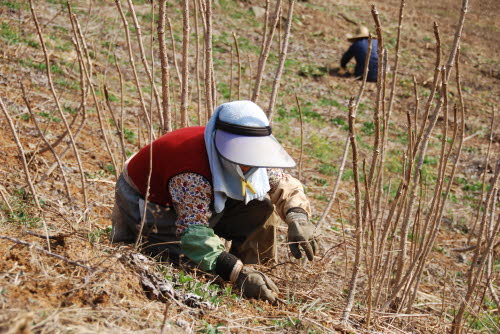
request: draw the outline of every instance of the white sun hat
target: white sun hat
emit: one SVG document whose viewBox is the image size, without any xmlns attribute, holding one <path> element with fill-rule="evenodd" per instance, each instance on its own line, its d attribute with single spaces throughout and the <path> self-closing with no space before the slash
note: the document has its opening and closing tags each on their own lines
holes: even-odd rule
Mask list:
<svg viewBox="0 0 500 334">
<path fill-rule="evenodd" d="M 214 114 L 215 120 L 215 145 L 218 153 L 224 158 L 231 162 L 242 165 L 248 166 L 274 168 L 290 168 L 296 165 L 294 161 L 272 134 L 272 129 L 266 116 L 262 109 L 256 104 L 250 101 L 232 101 L 234 102 L 225 103 L 218 107 L 218 112 Z"/>
</svg>

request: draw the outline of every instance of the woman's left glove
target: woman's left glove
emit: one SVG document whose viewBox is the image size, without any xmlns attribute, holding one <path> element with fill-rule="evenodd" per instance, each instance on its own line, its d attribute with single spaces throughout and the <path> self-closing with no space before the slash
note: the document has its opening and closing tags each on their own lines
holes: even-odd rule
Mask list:
<svg viewBox="0 0 500 334">
<path fill-rule="evenodd" d="M 314 236 L 315 226 L 310 222 L 306 213 L 297 211 L 290 211 L 286 217 L 286 222 L 288 226 L 288 239 L 290 251 L 295 258 L 299 259 L 303 256 L 299 247 L 304 251 L 309 261 L 312 261 L 318 248 L 317 242 Z"/>
</svg>

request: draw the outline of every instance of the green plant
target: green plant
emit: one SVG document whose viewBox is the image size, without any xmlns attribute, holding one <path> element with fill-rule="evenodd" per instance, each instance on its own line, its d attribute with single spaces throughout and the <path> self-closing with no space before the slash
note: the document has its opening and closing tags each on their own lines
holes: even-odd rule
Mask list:
<svg viewBox="0 0 500 334">
<path fill-rule="evenodd" d="M 399 151 L 400 150 L 390 151 L 386 158 L 386 165 L 389 171 L 395 173 L 401 173 L 403 170 L 403 165 L 401 156 L 401 152 Z"/>
<path fill-rule="evenodd" d="M 20 59 L 19 62 L 22 66 L 25 66 L 33 68 L 41 71 L 45 71 L 47 67 L 46 66 L 45 62 L 36 63 L 34 62 L 30 59 Z M 52 73 L 55 74 L 62 74 L 64 73 L 57 63 L 56 63 L 50 66 L 50 68 Z"/>
<path fill-rule="evenodd" d="M 106 177 L 104 170 L 99 170 L 95 173 L 85 172 L 85 174 L 86 178 L 91 179 L 103 178 Z"/>
<path fill-rule="evenodd" d="M 222 333 L 217 329 L 223 324 L 219 324 L 215 325 L 215 326 L 205 322 L 205 323 L 204 327 L 200 330 L 199 329 L 199 333 L 210 334 L 215 334 Z"/>
<path fill-rule="evenodd" d="M 60 51 L 66 52 L 70 51 L 73 47 L 72 43 L 70 42 L 63 42 L 62 44 L 58 44 L 55 48 Z"/>
<path fill-rule="evenodd" d="M 276 326 L 283 328 L 287 328 L 296 327 L 297 329 L 304 326 L 301 326 L 301 320 L 299 319 L 294 318 L 290 317 L 286 317 L 286 318 L 274 320 L 273 321 Z"/>
<path fill-rule="evenodd" d="M 327 71 L 326 67 L 322 66 L 308 65 L 304 65 L 302 66 L 301 66 L 298 72 L 298 75 L 305 77 L 319 78 L 320 77 L 324 76 L 327 72 Z"/>
<path fill-rule="evenodd" d="M 467 191 L 477 192 L 482 190 L 482 186 L 483 186 L 482 182 L 478 181 L 473 183 L 468 183 L 463 186 L 462 189 L 462 190 Z"/>
<path fill-rule="evenodd" d="M 21 8 L 21 2 L 19 1 L 15 1 L 4 0 L 0 1 L 0 6 L 3 6 L 13 10 L 17 10 Z"/>
<path fill-rule="evenodd" d="M 308 144 L 305 149 L 306 153 L 323 161 L 332 161 L 335 153 L 332 149 L 333 145 L 328 139 L 321 136 L 316 133 L 314 133 L 309 136 L 308 140 Z"/>
<path fill-rule="evenodd" d="M 227 83 L 223 82 L 218 82 L 217 85 L 218 90 L 222 95 L 225 100 L 229 99 L 230 95 L 230 91 L 229 86 Z"/>
<path fill-rule="evenodd" d="M 31 211 L 35 207 L 34 202 L 30 195 L 23 188 L 18 188 L 9 199 L 9 203 L 12 209 L 12 212 L 9 211 L 6 205 L 2 202 L 0 205 L 0 210 L 7 213 L 9 223 L 18 224 L 32 228 L 36 228 L 40 226 L 41 218 Z"/>
<path fill-rule="evenodd" d="M 298 66 L 300 64 L 298 60 L 287 58 L 284 63 L 285 70 L 286 69 L 290 69 L 290 68 Z"/>
<path fill-rule="evenodd" d="M 116 172 L 114 166 L 111 164 L 107 164 L 104 166 L 104 170 L 109 173 L 113 175 L 115 175 Z"/>
<path fill-rule="evenodd" d="M 433 166 L 437 166 L 438 162 L 438 159 L 435 157 L 425 156 L 424 159 L 423 163 L 427 165 Z"/>
<path fill-rule="evenodd" d="M 37 116 L 38 115 L 47 119 L 48 120 L 57 123 L 59 123 L 63 120 L 56 116 L 55 117 L 52 113 L 44 112 L 37 112 Z"/>
<path fill-rule="evenodd" d="M 342 175 L 342 179 L 343 181 L 352 180 L 354 176 L 353 171 L 352 169 L 345 169 Z"/>
<path fill-rule="evenodd" d="M 500 322 L 500 316 L 497 315 L 490 311 L 491 312 L 481 312 L 476 314 L 472 314 L 467 312 L 465 312 L 464 316 L 467 322 L 469 327 L 472 329 L 488 332 L 496 332 L 498 329 L 498 325 Z"/>
<path fill-rule="evenodd" d="M 135 132 L 127 128 L 124 128 L 123 131 L 124 137 L 129 143 L 134 144 L 135 144 L 137 136 Z"/>
<path fill-rule="evenodd" d="M 4 22 L 0 23 L 0 37 L 4 39 L 10 44 L 15 44 L 19 42 L 19 38 L 16 32 L 12 29 L 8 23 Z"/>
<path fill-rule="evenodd" d="M 375 126 L 375 124 L 371 121 L 369 122 L 364 122 L 362 127 L 361 130 L 365 135 L 370 135 L 374 134 Z"/>
<path fill-rule="evenodd" d="M 316 185 L 321 186 L 325 186 L 329 183 L 328 182 L 326 179 L 315 177 L 313 175 L 312 179 Z"/>
<path fill-rule="evenodd" d="M 321 201 L 327 202 L 328 201 L 328 197 L 326 195 L 322 194 L 312 194 L 311 196 L 315 199 Z"/>
<path fill-rule="evenodd" d="M 166 278 L 174 282 L 174 288 L 183 292 L 184 293 L 191 293 L 201 297 L 203 302 L 209 302 L 216 306 L 222 302 L 222 298 L 231 298 L 238 299 L 239 297 L 232 292 L 231 285 L 223 289 L 217 284 L 208 283 L 204 283 L 181 271 L 177 273 L 165 274 Z"/>
<path fill-rule="evenodd" d="M 72 80 L 68 80 L 67 78 L 61 77 L 63 78 L 57 78 L 55 81 L 56 84 L 66 88 L 77 90 L 80 89 L 80 85 L 79 82 Z"/>
<path fill-rule="evenodd" d="M 99 243 L 101 239 L 102 236 L 109 236 L 111 232 L 112 227 L 110 226 L 109 226 L 105 228 L 99 228 L 99 227 L 89 232 L 87 236 L 90 243 Z"/>
<path fill-rule="evenodd" d="M 326 163 L 321 163 L 319 167 L 319 172 L 323 174 L 328 175 L 330 176 L 335 174 L 336 172 L 337 174 L 337 167 L 333 165 Z"/>
</svg>

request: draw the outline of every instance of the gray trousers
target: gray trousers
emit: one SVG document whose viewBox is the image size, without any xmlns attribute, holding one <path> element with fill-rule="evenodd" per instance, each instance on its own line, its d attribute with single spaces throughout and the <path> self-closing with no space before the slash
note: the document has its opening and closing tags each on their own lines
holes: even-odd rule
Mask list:
<svg viewBox="0 0 500 334">
<path fill-rule="evenodd" d="M 266 198 L 262 201 L 254 200 L 245 205 L 244 202 L 230 199 L 226 201 L 225 209 L 219 214 L 213 214 L 208 225 L 213 228 L 216 235 L 232 241 L 230 252 L 237 256 L 245 263 L 257 263 L 276 258 L 276 227 L 280 220 L 270 199 Z M 164 259 L 177 263 L 181 260 L 183 254 L 180 243 L 180 239 L 176 234 L 176 227 L 175 223 L 177 216 L 175 211 L 171 208 L 148 202 L 146 210 L 146 217 L 142 232 L 142 252 L 155 256 L 159 255 Z M 144 206 L 144 198 L 133 188 L 127 182 L 121 174 L 116 184 L 115 195 L 115 202 L 112 215 L 112 223 L 111 242 L 135 242 L 139 233 Z"/>
</svg>

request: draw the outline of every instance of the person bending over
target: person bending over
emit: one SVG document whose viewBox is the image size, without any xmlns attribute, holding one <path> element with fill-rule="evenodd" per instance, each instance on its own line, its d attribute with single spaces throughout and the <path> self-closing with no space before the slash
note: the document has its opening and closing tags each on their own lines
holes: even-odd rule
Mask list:
<svg viewBox="0 0 500 334">
<path fill-rule="evenodd" d="M 285 172 L 283 168 L 295 167 L 295 163 L 274 137 L 266 115 L 259 106 L 249 101 L 234 101 L 221 105 L 215 110 L 206 127 L 200 126 L 182 128 L 168 133 L 153 142 L 150 186 L 144 224 L 141 228 L 150 167 L 150 145 L 145 146 L 127 161 L 116 185 L 111 237 L 111 242 L 134 242 L 142 232 L 143 250 L 177 263 L 183 255 L 196 264 L 203 270 L 214 273 L 235 284 L 245 296 L 275 302 L 278 289 L 268 276 L 245 265 L 268 262 L 276 257 L 276 227 L 282 219 L 288 226 L 288 239 L 291 252 L 294 257 L 301 258 L 303 252 L 311 262 L 318 248 L 314 233 L 315 227 L 309 220 L 311 212 L 310 205 L 300 182 Z M 226 252 L 220 237 L 232 241 L 230 250 Z"/>
<path fill-rule="evenodd" d="M 346 66 L 352 58 L 355 58 L 356 63 L 354 73 L 355 78 L 362 79 L 365 68 L 365 61 L 368 50 L 368 45 L 369 29 L 363 26 L 358 26 L 354 34 L 348 34 L 347 39 L 348 41 L 352 42 L 349 48 L 343 55 L 341 59 L 339 74 L 343 75 L 347 73 Z M 372 82 L 377 82 L 378 64 L 378 41 L 373 38 L 368 68 L 367 81 Z"/>
</svg>

